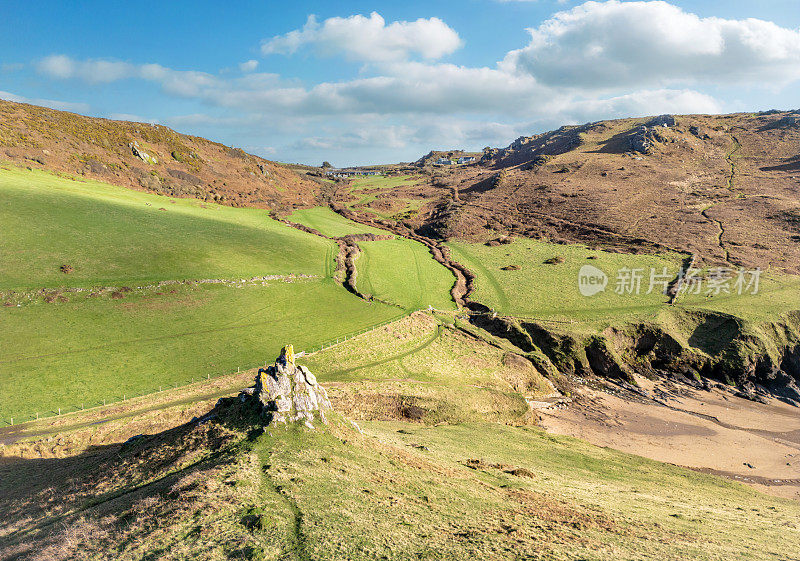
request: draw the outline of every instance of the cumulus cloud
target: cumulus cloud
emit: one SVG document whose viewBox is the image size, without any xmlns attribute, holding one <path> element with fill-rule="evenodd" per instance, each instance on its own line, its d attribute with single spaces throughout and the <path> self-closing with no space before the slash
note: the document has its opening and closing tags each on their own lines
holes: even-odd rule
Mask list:
<svg viewBox="0 0 800 561">
<path fill-rule="evenodd" d="M 243 72 L 251 72 L 257 69 L 259 61 L 252 59 L 245 62 L 239 64 L 239 69 Z"/>
<path fill-rule="evenodd" d="M 540 88 L 531 77 L 509 75 L 494 69 L 465 67 L 448 64 L 432 65 L 406 61 L 385 66 L 383 75 L 340 82 L 324 82 L 308 88 L 297 85 L 286 86 L 276 82 L 272 87 L 243 87 L 245 83 L 237 82 L 234 87 L 207 91 L 207 100 L 223 106 L 264 111 L 278 109 L 296 114 L 357 114 L 460 113 L 475 111 L 523 112 L 550 92 Z"/>
<path fill-rule="evenodd" d="M 800 31 L 781 27 L 771 22 L 755 19 L 734 20 L 711 17 L 703 18 L 663 1 L 624 2 L 611 0 L 607 2 L 587 2 L 571 10 L 559 12 L 536 28 L 529 29 L 531 40 L 528 46 L 508 53 L 502 65 L 507 71 L 534 75 L 542 83 L 554 86 L 587 88 L 662 85 L 679 82 L 754 83 L 767 80 L 775 84 L 786 84 L 800 78 Z"/>
<path fill-rule="evenodd" d="M 217 124 L 247 123 L 247 114 L 280 115 L 282 119 L 318 119 L 339 117 L 375 119 L 381 117 L 402 116 L 407 119 L 428 116 L 461 117 L 480 114 L 485 121 L 497 123 L 502 119 L 529 121 L 542 118 L 572 121 L 585 117 L 635 115 L 668 112 L 718 112 L 721 106 L 709 96 L 689 89 L 650 89 L 617 96 L 586 96 L 584 92 L 557 89 L 540 83 L 532 76 L 522 73 L 511 73 L 501 68 L 471 67 L 442 63 L 405 62 L 383 63 L 381 75 L 338 82 L 325 82 L 307 87 L 269 73 L 252 73 L 229 79 L 198 72 L 172 70 L 155 64 L 135 65 L 124 63 L 126 72 L 116 71 L 117 79 L 138 78 L 160 84 L 163 90 L 174 95 L 198 99 L 210 105 L 241 112 L 239 117 L 227 117 Z M 93 73 L 108 66 L 100 61 L 75 61 L 68 59 L 69 72 L 58 73 L 59 78 L 81 78 L 94 84 L 101 80 Z M 214 124 L 204 116 L 189 115 L 172 119 L 174 124 Z M 487 138 L 485 133 L 464 136 L 451 130 L 451 136 L 462 138 Z M 357 139 L 341 138 L 338 145 L 354 145 Z M 432 128 L 419 127 L 434 138 Z"/>
<path fill-rule="evenodd" d="M 800 32 L 759 20 L 701 18 L 665 2 L 585 2 L 572 10 L 559 12 L 532 30 L 529 45 L 506 54 L 498 64 L 483 66 L 458 65 L 436 60 L 460 47 L 459 35 L 438 18 L 387 23 L 378 13 L 318 21 L 312 16 L 303 28 L 268 40 L 261 46 L 264 54 L 292 53 L 307 46 L 326 56 L 339 56 L 366 63 L 357 75 L 336 81 L 309 83 L 259 71 L 256 59 L 239 64 L 239 73 L 226 68 L 215 74 L 169 68 L 159 65 L 97 59 L 79 60 L 57 54 L 38 61 L 37 71 L 54 79 L 79 80 L 97 86 L 119 80 L 140 80 L 156 84 L 165 93 L 201 102 L 209 111 L 165 119 L 168 124 L 230 135 L 224 140 L 263 147 L 267 133 L 281 156 L 306 154 L 321 157 L 328 151 L 351 155 L 362 161 L 378 157 L 406 158 L 416 151 L 457 146 L 472 149 L 505 144 L 515 137 L 557 126 L 609 118 L 674 113 L 718 113 L 730 108 L 704 91 L 703 81 L 710 80 L 724 92 L 726 86 L 742 83 L 769 88 L 800 79 Z"/>
<path fill-rule="evenodd" d="M 688 89 L 658 89 L 656 90 L 641 90 L 619 96 L 597 97 L 588 99 L 570 98 L 557 101 L 551 104 L 552 115 L 557 115 L 561 122 L 580 123 L 594 120 L 663 114 L 717 114 L 723 111 L 722 105 L 712 96 Z"/>
<path fill-rule="evenodd" d="M 427 19 L 421 18 L 413 22 L 397 21 L 387 24 L 383 17 L 376 12 L 372 12 L 369 17 L 358 15 L 346 17 L 332 17 L 319 23 L 314 15 L 310 16 L 303 28 L 266 40 L 262 45 L 262 54 L 292 54 L 305 45 L 313 46 L 320 55 L 327 56 L 343 55 L 352 60 L 361 61 L 391 61 L 404 60 L 414 55 L 427 59 L 437 59 L 453 52 L 463 44 L 459 35 L 443 21 L 435 17 Z"/>
</svg>

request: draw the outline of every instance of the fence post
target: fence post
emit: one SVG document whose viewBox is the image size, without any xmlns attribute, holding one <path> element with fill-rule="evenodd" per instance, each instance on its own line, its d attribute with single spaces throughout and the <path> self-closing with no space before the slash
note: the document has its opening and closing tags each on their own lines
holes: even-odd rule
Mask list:
<svg viewBox="0 0 800 561">
<path fill-rule="evenodd" d="M 60 417 L 61 413 L 61 409 L 59 406 L 58 410 L 58 414 Z"/>
<path fill-rule="evenodd" d="M 13 425 L 13 416 L 10 420 L 10 423 L 12 427 Z"/>
</svg>

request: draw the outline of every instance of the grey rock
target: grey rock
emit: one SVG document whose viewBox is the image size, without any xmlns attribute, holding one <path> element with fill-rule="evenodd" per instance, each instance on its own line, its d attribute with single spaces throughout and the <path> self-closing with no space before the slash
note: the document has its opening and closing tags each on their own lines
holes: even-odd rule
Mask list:
<svg viewBox="0 0 800 561">
<path fill-rule="evenodd" d="M 301 371 L 305 376 L 306 381 L 312 386 L 316 386 L 317 385 L 317 381 L 315 376 L 304 366 L 300 366 L 299 368 Z"/>
<path fill-rule="evenodd" d="M 157 164 L 158 160 L 156 157 L 149 154 L 140 149 L 138 142 L 134 141 L 134 142 L 129 143 L 129 147 L 134 155 L 139 158 L 146 163 L 151 164 Z"/>
<path fill-rule="evenodd" d="M 315 419 L 327 424 L 325 412 L 332 408 L 326 392 L 317 382 L 315 377 L 304 367 L 299 367 L 284 360 L 278 360 L 273 365 L 259 370 L 254 386 L 241 393 L 240 397 L 244 402 L 252 401 L 258 409 L 268 426 L 298 422 L 302 422 L 305 426 L 313 428 Z"/>
<path fill-rule="evenodd" d="M 629 141 L 631 149 L 636 152 L 643 154 L 648 154 L 652 152 L 655 140 L 649 128 L 645 126 L 641 126 L 636 128 Z"/>
<path fill-rule="evenodd" d="M 780 127 L 793 127 L 800 126 L 800 117 L 796 116 L 786 116 L 777 121 L 776 125 Z"/>
<path fill-rule="evenodd" d="M 647 126 L 652 127 L 660 126 L 663 127 L 673 127 L 677 124 L 674 116 L 669 114 L 664 114 L 666 115 L 661 115 L 650 120 L 647 124 Z"/>
</svg>

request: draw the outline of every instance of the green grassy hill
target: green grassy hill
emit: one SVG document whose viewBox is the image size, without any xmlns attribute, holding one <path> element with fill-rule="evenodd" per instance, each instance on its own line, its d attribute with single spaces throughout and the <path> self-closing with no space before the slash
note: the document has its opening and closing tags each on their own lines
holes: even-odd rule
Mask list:
<svg viewBox="0 0 800 561">
<path fill-rule="evenodd" d="M 667 301 L 660 287 L 647 295 L 650 267 L 660 272 L 665 266 L 671 275 L 670 280 L 680 271 L 682 256 L 675 254 L 653 255 L 631 255 L 592 250 L 580 245 L 563 245 L 518 238 L 511 243 L 492 247 L 477 243 L 449 242 L 454 258 L 476 274 L 476 288 L 473 298 L 503 314 L 520 316 L 557 317 L 575 319 L 588 319 L 605 316 L 630 314 L 638 310 L 646 312 L 657 310 Z M 591 297 L 581 296 L 578 283 L 579 271 L 585 264 L 597 267 L 609 276 L 606 290 Z M 645 269 L 646 274 L 642 281 L 640 294 L 615 294 L 616 271 L 624 267 Z"/>
<path fill-rule="evenodd" d="M 669 306 L 667 297 L 662 294 L 663 286 L 657 280 L 666 268 L 670 281 L 678 275 L 684 256 L 674 253 L 650 254 L 625 254 L 593 249 L 577 244 L 558 244 L 526 239 L 516 239 L 511 243 L 492 247 L 482 244 L 454 241 L 448 242 L 453 257 L 476 275 L 474 299 L 505 315 L 547 319 L 567 320 L 588 325 L 622 324 L 626 321 L 654 319 L 665 309 L 705 310 L 731 314 L 744 319 L 767 321 L 787 311 L 800 309 L 800 279 L 794 276 L 773 274 L 768 271 L 762 272 L 757 294 L 748 291 L 738 294 L 731 279 L 728 292 L 708 293 L 707 277 L 698 294 L 688 289 L 680 295 L 675 306 Z M 608 274 L 608 284 L 604 291 L 592 296 L 581 295 L 578 283 L 580 269 L 587 264 Z M 620 293 L 615 292 L 619 285 L 618 276 L 624 269 L 641 271 L 640 292 L 628 291 L 629 285 Z M 648 294 L 651 269 L 656 275 L 653 291 Z"/>
<path fill-rule="evenodd" d="M 440 309 L 453 310 L 457 307 L 448 293 L 454 282 L 454 276 L 443 266 L 432 260 L 427 248 L 423 244 L 405 239 L 359 242 L 362 252 L 356 262 L 358 272 L 357 285 L 359 291 L 385 301 L 397 304 L 406 309 L 419 309 L 431 306 Z"/>
<path fill-rule="evenodd" d="M 364 302 L 332 281 L 336 243 L 297 230 L 270 219 L 264 210 L 223 207 L 189 199 L 171 199 L 94 182 L 78 181 L 37 171 L 2 169 L 0 173 L 0 221 L 4 226 L 0 265 L 0 329 L 3 351 L 0 361 L 0 416 L 4 423 L 75 409 L 155 390 L 169 385 L 252 367 L 290 341 L 302 351 L 402 314 L 396 307 Z M 69 266 L 71 273 L 61 272 L 62 265 Z"/>
<path fill-rule="evenodd" d="M 8 513 L 0 522 L 0 554 L 60 547 L 63 554 L 124 559 L 160 558 L 331 559 L 444 559 L 721 560 L 791 559 L 800 535 L 798 502 L 764 495 L 739 483 L 600 447 L 521 424 L 526 407 L 512 386 L 520 382 L 518 368 L 503 366 L 504 351 L 437 323 L 429 316 L 420 314 L 301 360 L 325 384 L 338 411 L 357 420 L 359 429 L 334 411 L 330 426 L 312 431 L 299 426 L 258 431 L 234 413 L 208 423 L 173 426 L 205 409 L 182 404 L 62 434 L 56 439 L 16 443 L 0 467 L 0 508 Z M 166 423 L 169 429 L 122 446 L 127 437 Z"/>
<path fill-rule="evenodd" d="M 0 262 L 0 289 L 16 289 L 99 284 L 142 283 L 171 279 L 226 279 L 281 274 L 304 274 L 327 276 L 331 273 L 333 244 L 322 239 L 287 227 L 269 218 L 264 210 L 234 208 L 188 199 L 171 199 L 90 181 L 77 181 L 43 172 L 3 168 L 0 172 L 0 221 L 4 226 L 2 245 L 3 258 Z M 60 271 L 61 265 L 70 265 L 75 271 L 67 275 Z"/>
</svg>

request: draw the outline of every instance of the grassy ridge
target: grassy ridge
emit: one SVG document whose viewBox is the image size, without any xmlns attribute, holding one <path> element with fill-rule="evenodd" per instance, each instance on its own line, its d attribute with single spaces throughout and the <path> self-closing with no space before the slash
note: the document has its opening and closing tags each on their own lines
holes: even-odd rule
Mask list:
<svg viewBox="0 0 800 561">
<path fill-rule="evenodd" d="M 449 296 L 449 291 L 454 281 L 453 275 L 444 267 L 432 259 L 426 247 L 420 243 L 405 239 L 395 239 L 366 242 L 359 242 L 362 252 L 356 262 L 358 273 L 356 284 L 361 292 L 398 305 L 406 309 L 420 309 L 430 305 L 439 309 L 455 309 L 455 304 Z"/>
<path fill-rule="evenodd" d="M 260 436 L 233 424 L 188 425 L 171 437 L 164 433 L 147 437 L 131 447 L 102 446 L 104 437 L 115 443 L 173 415 L 175 425 L 204 409 L 185 410 L 185 405 L 84 429 L 39 443 L 23 442 L 12 445 L 0 479 L 0 504 L 12 513 L 2 524 L 30 526 L 29 532 L 9 536 L 12 544 L 25 540 L 36 545 L 47 539 L 45 523 L 61 522 L 74 538 L 67 547 L 98 557 L 113 551 L 118 559 L 140 559 L 170 551 L 181 558 L 232 557 L 245 551 L 251 559 L 497 559 L 763 560 L 792 558 L 798 541 L 798 502 L 765 495 L 736 482 L 596 446 L 568 437 L 554 436 L 532 426 L 511 426 L 511 417 L 491 417 L 504 411 L 486 399 L 517 382 L 518 366 L 502 366 L 503 351 L 451 329 L 442 330 L 430 316 L 419 314 L 301 360 L 318 375 L 336 404 L 329 426 L 312 431 L 301 426 L 275 427 Z M 405 414 L 379 398 L 393 394 L 432 413 L 412 423 L 397 419 Z M 220 435 L 228 435 L 238 429 L 237 441 L 219 450 Z M 64 508 L 86 507 L 79 517 L 58 518 Z M 86 481 L 99 504 L 86 506 Z M 57 465 L 64 477 L 53 479 L 49 467 Z M 359 431 L 339 415 L 358 419 Z M 41 459 L 42 451 L 59 459 Z"/>
<path fill-rule="evenodd" d="M 141 283 L 167 279 L 238 278 L 277 274 L 299 273 L 325 276 L 330 274 L 330 260 L 326 256 L 333 244 L 290 228 L 268 218 L 266 211 L 226 207 L 189 199 L 173 199 L 124 189 L 90 181 L 76 181 L 37 171 L 0 169 L 0 222 L 3 226 L 0 266 L 0 289 L 13 289 L 100 284 Z M 61 274 L 59 267 L 66 264 L 75 269 L 71 275 Z"/>
</svg>

